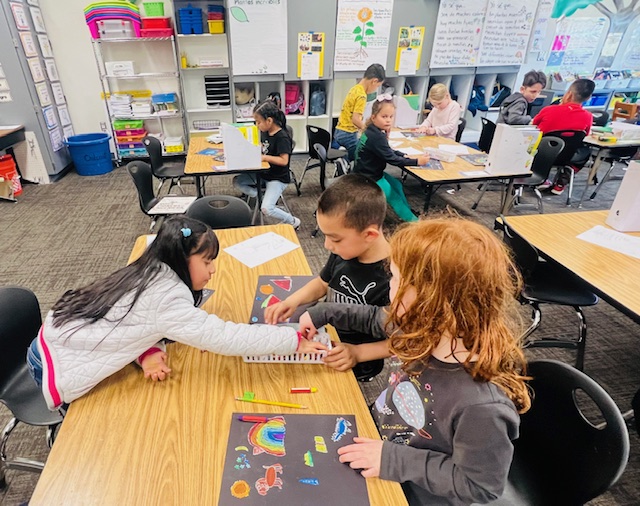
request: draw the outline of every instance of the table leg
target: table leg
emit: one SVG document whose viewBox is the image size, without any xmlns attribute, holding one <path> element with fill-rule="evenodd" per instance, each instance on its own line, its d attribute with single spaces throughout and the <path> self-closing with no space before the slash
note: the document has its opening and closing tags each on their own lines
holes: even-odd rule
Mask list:
<svg viewBox="0 0 640 506">
<path fill-rule="evenodd" d="M 423 187 L 425 198 L 423 209 L 423 213 L 426 214 L 428 213 L 428 209 L 430 205 L 430 202 L 433 191 L 433 185 L 429 184 L 425 184 Z"/>
<path fill-rule="evenodd" d="M 256 174 L 256 178 L 257 186 L 256 188 L 257 192 L 257 199 L 256 206 L 259 218 L 259 224 L 264 225 L 263 215 L 261 210 L 262 198 L 262 180 L 259 174 Z"/>
<path fill-rule="evenodd" d="M 511 207 L 511 201 L 510 197 L 513 193 L 514 183 L 515 178 L 511 177 L 513 178 L 509 178 L 508 184 L 505 186 L 505 190 L 502 196 L 501 201 L 501 214 L 505 216 Z"/>
<path fill-rule="evenodd" d="M 598 171 L 603 159 L 605 156 L 605 148 L 600 148 L 598 152 L 590 169 L 584 189 L 578 204 L 578 208 L 582 208 L 582 203 L 585 197 L 588 190 L 589 185 L 593 180 L 597 174 Z"/>
<path fill-rule="evenodd" d="M 319 175 L 320 179 L 320 185 L 322 192 L 326 189 L 325 179 L 326 175 L 326 161 L 324 164 L 321 160 L 320 167 Z"/>
<path fill-rule="evenodd" d="M 197 196 L 198 198 L 202 198 L 204 195 L 204 185 L 202 176 L 194 175 L 195 179 Z"/>
</svg>

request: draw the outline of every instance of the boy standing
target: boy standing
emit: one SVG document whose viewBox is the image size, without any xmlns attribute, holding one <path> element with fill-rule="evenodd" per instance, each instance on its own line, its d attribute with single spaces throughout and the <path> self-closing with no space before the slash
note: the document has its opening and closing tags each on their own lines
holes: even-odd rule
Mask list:
<svg viewBox="0 0 640 506">
<path fill-rule="evenodd" d="M 536 99 L 547 84 L 546 76 L 543 72 L 532 70 L 525 74 L 520 91 L 512 94 L 505 99 L 501 105 L 499 115 L 496 123 L 505 123 L 511 125 L 526 125 L 530 123 L 532 118 L 527 113 L 528 105 Z"/>
<path fill-rule="evenodd" d="M 595 83 L 589 79 L 576 79 L 563 96 L 559 105 L 545 107 L 537 114 L 532 123 L 537 126 L 544 135 L 550 132 L 562 130 L 569 130 L 584 131 L 588 136 L 593 120 L 593 115 L 582 107 L 582 103 L 590 98 L 595 88 Z M 573 156 L 570 164 L 573 171 L 577 173 L 586 163 L 590 156 L 590 148 L 582 145 Z M 570 175 L 565 171 L 559 171 L 558 177 L 550 192 L 558 195 L 562 194 L 566 185 L 569 181 Z"/>
<path fill-rule="evenodd" d="M 372 64 L 366 70 L 362 79 L 354 86 L 349 91 L 343 103 L 342 109 L 334 133 L 333 140 L 338 144 L 346 148 L 351 161 L 355 160 L 355 151 L 358 141 L 358 131 L 362 131 L 366 128 L 363 117 L 364 112 L 367 100 L 367 95 L 374 92 L 385 80 L 385 71 L 381 64 Z"/>
<path fill-rule="evenodd" d="M 375 182 L 361 174 L 349 174 L 339 178 L 323 192 L 318 202 L 317 219 L 319 228 L 325 236 L 325 247 L 331 254 L 320 275 L 279 303 L 265 309 L 265 323 L 274 324 L 285 320 L 291 316 L 299 305 L 315 302 L 325 296 L 328 302 L 385 306 L 389 303 L 389 274 L 385 263 L 390 253 L 390 247 L 382 231 L 387 205 L 383 192 Z M 361 344 L 377 341 L 376 337 L 353 332 L 346 328 L 337 328 L 341 341 L 330 352 L 325 359 L 325 365 L 343 371 L 353 368 L 355 376 L 361 381 L 367 381 L 380 372 L 385 364 L 382 359 L 356 364 L 354 348 Z"/>
</svg>

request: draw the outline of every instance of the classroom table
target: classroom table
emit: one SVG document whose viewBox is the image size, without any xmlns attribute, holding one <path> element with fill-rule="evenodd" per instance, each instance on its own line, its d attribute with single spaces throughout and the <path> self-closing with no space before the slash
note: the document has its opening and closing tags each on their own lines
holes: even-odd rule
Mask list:
<svg viewBox="0 0 640 506">
<path fill-rule="evenodd" d="M 71 404 L 30 502 L 31 506 L 109 504 L 216 505 L 218 500 L 232 412 L 246 412 L 314 414 L 355 414 L 359 435 L 379 439 L 375 425 L 353 374 L 336 372 L 322 365 L 284 364 L 247 364 L 239 357 L 227 357 L 174 343 L 168 345 L 169 365 L 172 371 L 169 379 L 156 383 L 144 379 L 139 368 L 132 364 L 105 380 L 89 393 Z M 240 322 L 248 321 L 259 274 L 310 275 L 311 271 L 301 248 L 251 269 L 224 252 L 223 248 L 271 230 L 298 244 L 298 239 L 290 224 L 217 230 L 221 248 L 217 263 L 217 271 L 208 286 L 216 291 L 202 308 L 225 319 Z M 304 397 L 307 410 L 261 405 L 235 401 L 234 397 L 251 390 L 257 397 L 299 403 L 301 398 L 287 392 L 292 385 L 316 386 L 319 392 Z M 371 505 L 407 505 L 399 484 L 378 479 L 367 479 L 367 488 Z M 147 235 L 136 240 L 130 260 L 137 258 L 146 246 Z"/>
<path fill-rule="evenodd" d="M 422 186 L 425 194 L 423 210 L 426 215 L 434 188 L 443 184 L 458 184 L 472 182 L 481 182 L 495 180 L 507 180 L 501 200 L 501 213 L 506 214 L 510 206 L 509 196 L 513 190 L 514 179 L 531 176 L 531 171 L 522 169 L 518 170 L 514 169 L 513 173 L 501 174 L 490 174 L 484 171 L 482 166 L 476 166 L 457 156 L 453 162 L 441 162 L 444 170 L 432 170 L 406 166 L 403 169 L 406 173 L 416 178 Z M 401 151 L 408 146 L 424 152 L 424 148 L 437 148 L 443 144 L 464 146 L 468 150 L 468 154 L 483 154 L 481 152 L 450 139 L 441 136 L 424 136 L 404 139 L 390 138 L 391 143 L 399 143 L 392 149 Z"/>
<path fill-rule="evenodd" d="M 578 208 L 582 207 L 583 201 L 587 193 L 590 184 L 594 181 L 602 162 L 606 158 L 616 158 L 616 153 L 621 148 L 636 147 L 640 147 L 640 139 L 634 140 L 618 140 L 608 141 L 600 140 L 597 135 L 590 135 L 584 138 L 583 143 L 590 147 L 594 148 L 596 152 L 593 163 L 590 167 L 585 187 L 578 204 Z M 599 185 L 589 198 L 593 200 L 599 188 Z"/>
<path fill-rule="evenodd" d="M 513 231 L 536 247 L 543 256 L 560 264 L 586 282 L 595 293 L 640 324 L 640 291 L 637 284 L 640 279 L 640 259 L 636 258 L 578 239 L 577 236 L 597 225 L 604 225 L 609 211 L 605 210 L 519 216 L 509 216 L 506 221 Z M 632 236 L 640 237 L 640 233 L 631 233 Z"/>
<path fill-rule="evenodd" d="M 214 160 L 212 156 L 199 154 L 198 153 L 203 150 L 208 148 L 215 149 L 223 149 L 223 143 L 216 144 L 208 142 L 206 137 L 191 137 L 185 164 L 185 174 L 194 176 L 196 180 L 197 197 L 204 197 L 204 188 L 203 177 L 215 175 L 221 175 L 245 173 L 253 173 L 257 175 L 258 179 L 261 171 L 269 169 L 269 164 L 263 161 L 260 167 L 253 169 L 224 170 L 216 169 L 218 167 L 224 166 L 224 162 Z M 260 185 L 257 185 L 258 197 L 258 204 L 261 204 L 262 190 Z"/>
</svg>

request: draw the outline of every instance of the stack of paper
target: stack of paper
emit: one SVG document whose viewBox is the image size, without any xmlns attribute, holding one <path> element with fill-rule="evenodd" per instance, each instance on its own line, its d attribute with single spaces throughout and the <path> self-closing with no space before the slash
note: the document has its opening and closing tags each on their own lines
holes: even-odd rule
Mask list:
<svg viewBox="0 0 640 506">
<path fill-rule="evenodd" d="M 132 111 L 131 106 L 132 98 L 130 95 L 120 94 L 112 94 L 109 99 L 109 107 L 113 115 L 119 117 L 132 117 Z"/>
</svg>

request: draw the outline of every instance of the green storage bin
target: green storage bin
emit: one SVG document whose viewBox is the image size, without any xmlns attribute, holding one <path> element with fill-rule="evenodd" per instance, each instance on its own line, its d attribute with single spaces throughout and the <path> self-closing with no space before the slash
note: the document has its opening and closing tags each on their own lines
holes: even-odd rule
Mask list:
<svg viewBox="0 0 640 506">
<path fill-rule="evenodd" d="M 147 17 L 164 17 L 164 2 L 143 2 L 144 11 Z"/>
<path fill-rule="evenodd" d="M 117 120 L 113 121 L 113 126 L 115 130 L 139 129 L 143 127 L 143 120 L 132 120 L 124 119 L 122 120 Z"/>
</svg>

